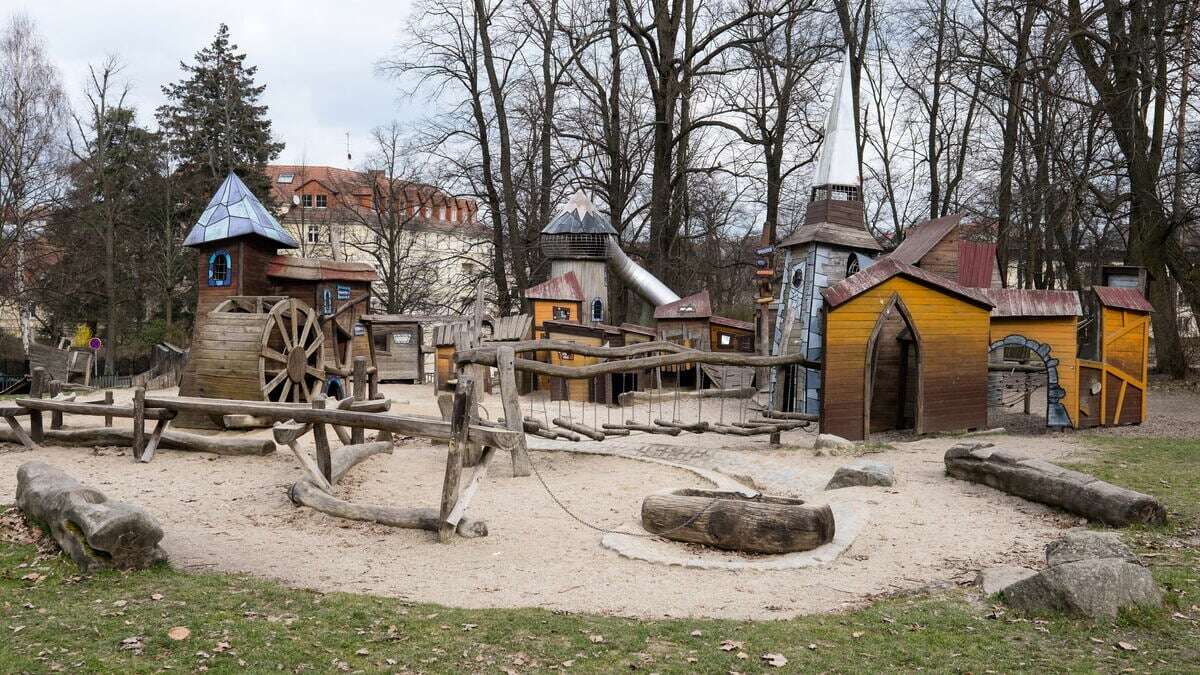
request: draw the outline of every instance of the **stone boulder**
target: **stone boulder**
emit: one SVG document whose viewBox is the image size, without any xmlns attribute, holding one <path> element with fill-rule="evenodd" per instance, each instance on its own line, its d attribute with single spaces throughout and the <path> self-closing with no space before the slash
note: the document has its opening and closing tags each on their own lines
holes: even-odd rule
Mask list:
<svg viewBox="0 0 1200 675">
<path fill-rule="evenodd" d="M 1052 610 L 1090 617 L 1115 617 L 1121 609 L 1144 605 L 1161 606 L 1162 594 L 1151 574 L 1120 541 L 1116 534 L 1078 529 L 1070 531 L 1046 547 L 1047 569 L 1009 584 L 1001 590 L 1005 602 L 1013 607 L 1031 612 Z"/>
<path fill-rule="evenodd" d="M 982 570 L 978 573 L 976 581 L 987 597 L 1004 591 L 1015 583 L 1022 581 L 1038 574 L 1037 570 L 1016 566 L 1000 566 Z"/>
<path fill-rule="evenodd" d="M 814 443 L 814 449 L 819 450 L 837 450 L 850 449 L 854 447 L 854 443 L 846 439 L 836 435 L 823 433 L 818 435 Z"/>
<path fill-rule="evenodd" d="M 1059 539 L 1046 545 L 1046 561 L 1048 566 L 1053 567 L 1061 564 L 1091 559 L 1119 559 L 1131 563 L 1140 564 L 1140 560 L 1123 544 L 1118 534 L 1114 532 L 1101 532 L 1079 528 L 1068 531 Z"/>
<path fill-rule="evenodd" d="M 1148 568 L 1116 558 L 1098 558 L 1062 563 L 1007 587 L 1003 592 L 1004 601 L 1011 606 L 1027 611 L 1053 610 L 1090 617 L 1115 617 L 1120 609 L 1142 605 L 1161 606 L 1162 595 Z"/>
<path fill-rule="evenodd" d="M 826 490 L 857 486 L 880 486 L 889 487 L 894 485 L 895 477 L 892 465 L 880 462 L 860 461 L 850 465 L 839 467 L 826 486 Z"/>
</svg>

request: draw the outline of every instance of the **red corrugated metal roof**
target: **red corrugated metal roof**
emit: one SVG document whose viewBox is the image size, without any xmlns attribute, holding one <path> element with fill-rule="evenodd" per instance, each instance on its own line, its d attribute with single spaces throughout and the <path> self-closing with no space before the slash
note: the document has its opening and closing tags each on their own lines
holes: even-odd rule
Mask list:
<svg viewBox="0 0 1200 675">
<path fill-rule="evenodd" d="M 374 282 L 378 278 L 373 265 L 363 263 L 304 258 L 292 256 L 274 256 L 268 264 L 267 275 L 271 277 L 313 281 L 343 281 Z"/>
<path fill-rule="evenodd" d="M 1151 313 L 1154 309 L 1138 288 L 1124 288 L 1101 286 L 1093 286 L 1092 289 L 1103 306 Z"/>
<path fill-rule="evenodd" d="M 994 305 L 991 315 L 995 317 L 1017 317 L 1082 316 L 1082 309 L 1078 293 L 1074 291 L 1054 290 L 989 288 L 980 290 Z"/>
<path fill-rule="evenodd" d="M 891 260 L 910 265 L 915 265 L 960 223 L 963 214 L 953 214 L 936 219 L 926 221 L 915 226 L 908 231 L 900 245 L 886 256 Z"/>
<path fill-rule="evenodd" d="M 744 321 L 716 315 L 710 316 L 710 323 L 720 325 L 752 332 L 754 331 L 754 325 L 752 322 Z"/>
<path fill-rule="evenodd" d="M 662 305 L 656 308 L 654 316 L 656 320 L 669 319 L 707 318 L 711 316 L 712 312 L 710 296 L 707 289 L 668 304 Z"/>
<path fill-rule="evenodd" d="M 525 290 L 525 297 L 530 299 L 563 300 L 583 302 L 584 298 L 581 286 L 573 270 L 549 280 Z"/>
<path fill-rule="evenodd" d="M 897 275 L 901 275 L 959 297 L 969 302 L 989 308 L 994 305 L 976 289 L 964 287 L 944 277 L 889 258 L 885 258 L 879 262 L 823 290 L 822 294 L 830 307 L 836 307 Z"/>
<path fill-rule="evenodd" d="M 958 275 L 958 283 L 963 286 L 977 288 L 987 288 L 991 286 L 992 278 L 996 263 L 996 245 L 992 244 L 965 240 L 960 240 L 959 244 Z"/>
</svg>

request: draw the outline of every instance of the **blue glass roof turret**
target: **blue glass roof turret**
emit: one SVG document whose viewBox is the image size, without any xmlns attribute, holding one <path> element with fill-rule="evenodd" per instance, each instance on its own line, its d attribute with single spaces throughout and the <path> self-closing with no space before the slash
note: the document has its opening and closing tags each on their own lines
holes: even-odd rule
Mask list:
<svg viewBox="0 0 1200 675">
<path fill-rule="evenodd" d="M 216 192 L 185 240 L 183 245 L 192 247 L 248 235 L 257 235 L 277 243 L 281 248 L 299 248 L 299 242 L 280 226 L 278 221 L 261 203 L 236 174 L 231 171 Z"/>
</svg>

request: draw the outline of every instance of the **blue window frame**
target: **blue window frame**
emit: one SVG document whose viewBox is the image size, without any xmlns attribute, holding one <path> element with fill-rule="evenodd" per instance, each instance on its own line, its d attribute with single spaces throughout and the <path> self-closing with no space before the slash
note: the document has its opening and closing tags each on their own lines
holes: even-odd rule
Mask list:
<svg viewBox="0 0 1200 675">
<path fill-rule="evenodd" d="M 209 286 L 217 287 L 230 286 L 232 279 L 232 263 L 230 254 L 224 250 L 219 250 L 210 255 L 208 263 L 208 277 L 207 281 Z"/>
<path fill-rule="evenodd" d="M 334 313 L 333 304 L 333 291 L 329 288 L 324 288 L 322 292 L 322 315 L 331 315 Z"/>
<path fill-rule="evenodd" d="M 603 302 L 598 296 L 592 301 L 591 312 L 593 322 L 599 322 L 603 320 Z"/>
</svg>

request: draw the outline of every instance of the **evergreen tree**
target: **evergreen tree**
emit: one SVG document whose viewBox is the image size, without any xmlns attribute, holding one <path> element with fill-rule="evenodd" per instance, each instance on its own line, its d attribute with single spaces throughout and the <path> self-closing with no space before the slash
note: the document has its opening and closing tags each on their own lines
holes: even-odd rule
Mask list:
<svg viewBox="0 0 1200 675">
<path fill-rule="evenodd" d="M 269 182 L 264 173 L 264 166 L 279 155 L 285 145 L 272 139 L 267 106 L 258 104 L 266 85 L 257 85 L 253 79 L 258 67 L 245 65 L 246 54 L 237 52 L 237 45 L 231 43 L 228 26 L 221 24 L 212 43 L 195 54 L 195 64 L 180 63 L 186 77 L 161 88 L 168 102 L 158 108 L 157 119 L 172 154 L 178 161 L 177 178 L 184 212 L 179 214 L 180 220 L 190 226 L 229 171 L 235 171 L 265 204 L 269 198 Z"/>
</svg>

